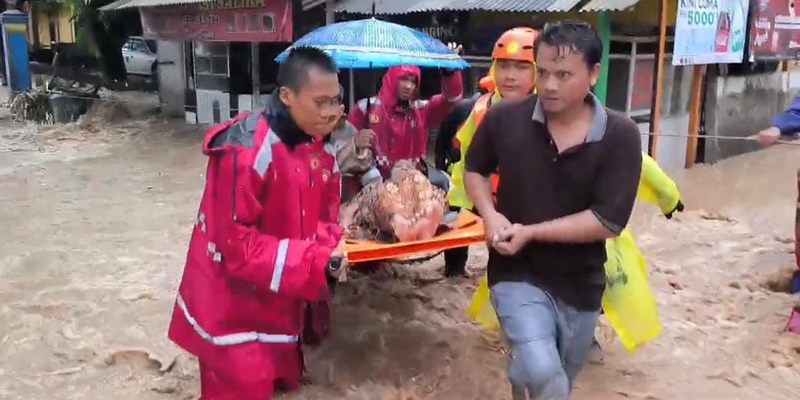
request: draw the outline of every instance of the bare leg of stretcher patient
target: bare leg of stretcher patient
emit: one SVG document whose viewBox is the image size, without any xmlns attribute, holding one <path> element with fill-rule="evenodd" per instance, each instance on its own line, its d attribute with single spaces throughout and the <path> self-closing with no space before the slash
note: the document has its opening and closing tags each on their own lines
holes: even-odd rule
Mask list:
<svg viewBox="0 0 800 400">
<path fill-rule="evenodd" d="M 345 205 L 341 211 L 340 220 L 350 236 L 357 239 L 374 239 L 389 236 L 403 242 L 429 239 L 433 237 L 444 219 L 446 208 L 445 191 L 431 184 L 427 177 L 415 169 L 400 165 L 394 168 L 388 181 L 366 186 L 355 198 L 352 203 Z"/>
</svg>

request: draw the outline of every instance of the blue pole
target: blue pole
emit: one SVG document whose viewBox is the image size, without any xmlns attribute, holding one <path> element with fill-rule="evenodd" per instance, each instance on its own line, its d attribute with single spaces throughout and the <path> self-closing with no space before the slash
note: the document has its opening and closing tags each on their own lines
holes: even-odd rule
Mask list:
<svg viewBox="0 0 800 400">
<path fill-rule="evenodd" d="M 29 64 L 29 51 L 27 37 L 28 15 L 18 10 L 9 10 L 0 14 L 0 20 L 4 42 L 3 51 L 3 55 L 5 63 L 5 73 L 11 93 L 19 93 L 27 91 L 31 88 L 31 76 Z"/>
</svg>

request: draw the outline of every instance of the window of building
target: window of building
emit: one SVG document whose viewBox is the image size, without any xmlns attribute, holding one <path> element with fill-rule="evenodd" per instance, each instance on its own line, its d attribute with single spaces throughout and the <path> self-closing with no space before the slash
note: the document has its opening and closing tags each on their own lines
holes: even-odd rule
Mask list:
<svg viewBox="0 0 800 400">
<path fill-rule="evenodd" d="M 196 74 L 200 75 L 229 76 L 229 49 L 227 43 L 195 42 L 194 51 L 194 61 Z"/>
<path fill-rule="evenodd" d="M 250 32 L 258 32 L 260 31 L 258 14 L 253 13 L 248 15 L 248 22 L 247 31 Z"/>
<path fill-rule="evenodd" d="M 261 32 L 267 33 L 268 32 L 274 32 L 275 30 L 274 15 L 270 13 L 265 13 L 261 15 Z"/>
<path fill-rule="evenodd" d="M 51 43 L 59 43 L 60 41 L 58 35 L 58 31 L 56 23 L 56 21 L 50 20 L 48 24 L 48 31 Z"/>
</svg>

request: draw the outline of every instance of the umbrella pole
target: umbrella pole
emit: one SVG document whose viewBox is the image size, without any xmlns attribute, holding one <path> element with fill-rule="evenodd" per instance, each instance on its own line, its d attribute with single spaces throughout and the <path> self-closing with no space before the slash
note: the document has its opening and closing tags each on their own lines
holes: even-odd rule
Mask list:
<svg viewBox="0 0 800 400">
<path fill-rule="evenodd" d="M 355 102 L 354 80 L 354 71 L 351 67 L 349 70 L 349 108 L 350 112 L 352 112 Z"/>
</svg>

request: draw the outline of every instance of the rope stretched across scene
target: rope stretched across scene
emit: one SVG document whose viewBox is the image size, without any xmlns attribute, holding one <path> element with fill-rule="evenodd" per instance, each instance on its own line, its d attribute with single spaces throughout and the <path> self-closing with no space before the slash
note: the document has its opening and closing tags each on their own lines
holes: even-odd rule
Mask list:
<svg viewBox="0 0 800 400">
<path fill-rule="evenodd" d="M 730 140 L 753 141 L 757 141 L 756 137 L 750 136 L 729 136 L 707 135 L 701 135 L 703 134 L 695 135 L 680 134 L 664 133 L 658 133 L 646 132 L 641 135 L 665 137 L 684 138 L 688 139 L 694 137 L 701 139 Z M 800 141 L 779 140 L 775 144 L 783 145 L 800 146 Z"/>
<path fill-rule="evenodd" d="M 729 136 L 707 135 L 700 134 L 696 135 L 665 133 L 659 133 L 645 132 L 641 135 L 680 138 L 688 139 L 694 137 L 701 139 L 732 140 L 757 141 L 754 136 Z M 51 93 L 64 97 L 87 100 L 113 101 L 117 101 L 121 103 L 137 104 L 157 105 L 152 102 L 146 101 L 132 101 L 127 99 L 94 97 L 88 96 L 82 96 L 65 93 Z M 800 146 L 800 141 L 779 140 L 775 143 L 779 145 Z M 198 111 L 198 106 L 193 106 L 184 105 L 184 110 Z M 235 112 L 244 111 L 248 112 L 252 109 L 244 109 L 240 110 L 235 108 L 226 107 L 227 110 Z"/>
</svg>

